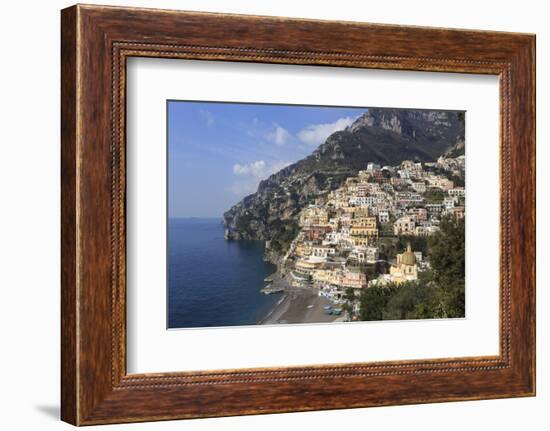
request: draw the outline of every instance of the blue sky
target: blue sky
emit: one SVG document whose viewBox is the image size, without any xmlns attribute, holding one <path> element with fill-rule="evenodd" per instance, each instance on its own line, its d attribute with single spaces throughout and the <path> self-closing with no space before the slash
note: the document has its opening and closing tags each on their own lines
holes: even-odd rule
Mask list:
<svg viewBox="0 0 550 431">
<path fill-rule="evenodd" d="M 363 113 L 367 108 L 343 108 L 288 105 L 274 105 L 204 102 L 168 101 L 168 181 L 169 217 L 221 217 L 223 213 L 245 196 L 256 191 L 259 182 L 278 170 L 311 154 L 332 132 L 343 129 Z"/>
</svg>

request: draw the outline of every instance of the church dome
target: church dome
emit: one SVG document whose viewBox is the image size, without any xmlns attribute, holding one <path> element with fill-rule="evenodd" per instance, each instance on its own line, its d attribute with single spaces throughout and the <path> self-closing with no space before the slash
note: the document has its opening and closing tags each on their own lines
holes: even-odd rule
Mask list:
<svg viewBox="0 0 550 431">
<path fill-rule="evenodd" d="M 415 265 L 416 263 L 416 257 L 414 253 L 412 252 L 410 242 L 407 246 L 407 250 L 401 255 L 401 263 L 405 265 Z"/>
</svg>

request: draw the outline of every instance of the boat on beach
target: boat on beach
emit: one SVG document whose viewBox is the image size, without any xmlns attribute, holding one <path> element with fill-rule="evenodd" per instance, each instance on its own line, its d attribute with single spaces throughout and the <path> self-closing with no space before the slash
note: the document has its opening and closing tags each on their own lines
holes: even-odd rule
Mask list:
<svg viewBox="0 0 550 431">
<path fill-rule="evenodd" d="M 276 293 L 280 293 L 285 291 L 285 288 L 283 287 L 273 287 L 267 286 L 262 289 L 259 291 L 267 295 L 273 294 Z"/>
<path fill-rule="evenodd" d="M 278 279 L 282 279 L 284 276 L 277 274 L 277 272 L 274 273 L 264 278 L 264 282 L 265 282 L 268 284 L 275 282 Z"/>
<path fill-rule="evenodd" d="M 332 315 L 339 316 L 341 315 L 343 310 L 340 308 L 333 308 L 332 306 L 328 305 L 323 307 L 323 313 L 326 315 Z"/>
</svg>

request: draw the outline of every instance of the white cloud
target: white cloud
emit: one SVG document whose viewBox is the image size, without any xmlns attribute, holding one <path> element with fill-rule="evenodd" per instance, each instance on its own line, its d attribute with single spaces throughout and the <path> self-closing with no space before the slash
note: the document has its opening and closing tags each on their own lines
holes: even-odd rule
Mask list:
<svg viewBox="0 0 550 431">
<path fill-rule="evenodd" d="M 206 110 L 201 110 L 200 113 L 200 115 L 206 122 L 207 127 L 211 127 L 214 123 L 215 121 L 214 117 L 212 113 Z"/>
<path fill-rule="evenodd" d="M 353 123 L 354 119 L 350 117 L 343 117 L 331 123 L 315 124 L 309 125 L 296 134 L 301 141 L 310 145 L 320 145 L 333 133 L 344 129 Z"/>
<path fill-rule="evenodd" d="M 256 118 L 253 118 L 252 122 L 245 126 L 246 127 L 245 131 L 248 137 L 261 140 L 270 143 L 281 146 L 295 139 L 292 133 L 285 128 L 276 123 L 269 125 Z"/>
<path fill-rule="evenodd" d="M 292 139 L 292 135 L 289 131 L 275 123 L 273 125 L 273 130 L 269 131 L 265 133 L 265 138 L 269 141 L 274 143 L 277 145 L 283 145 Z"/>
<path fill-rule="evenodd" d="M 266 164 L 264 160 L 260 160 L 247 164 L 233 164 L 233 173 L 236 175 L 242 175 L 240 176 L 250 175 L 258 178 L 262 178 L 265 174 Z"/>
<path fill-rule="evenodd" d="M 233 174 L 240 176 L 251 176 L 260 179 L 264 179 L 272 174 L 277 172 L 290 164 L 290 163 L 282 161 L 278 161 L 271 164 L 267 164 L 264 160 L 259 160 L 253 162 L 249 164 L 233 164 Z"/>
<path fill-rule="evenodd" d="M 242 177 L 233 183 L 230 189 L 233 193 L 239 196 L 243 196 L 252 193 L 257 189 L 259 182 L 289 165 L 290 163 L 282 161 L 279 161 L 269 164 L 263 160 L 259 160 L 248 164 L 234 164 L 232 169 L 235 176 Z"/>
</svg>

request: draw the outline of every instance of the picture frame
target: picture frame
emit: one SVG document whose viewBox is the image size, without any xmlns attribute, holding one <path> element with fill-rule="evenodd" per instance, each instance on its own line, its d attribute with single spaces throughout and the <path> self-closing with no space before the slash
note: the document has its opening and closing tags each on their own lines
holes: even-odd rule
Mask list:
<svg viewBox="0 0 550 431">
<path fill-rule="evenodd" d="M 526 34 L 400 26 L 85 5 L 76 5 L 61 12 L 61 227 L 61 419 L 75 425 L 84 425 L 361 407 L 528 396 L 535 396 L 535 35 Z M 433 359 L 264 368 L 128 374 L 126 364 L 126 150 L 126 61 L 132 57 L 343 67 L 371 69 L 487 74 L 499 76 L 500 96 L 500 219 L 494 222 L 500 224 L 500 355 L 487 357 L 474 356 Z"/>
</svg>

